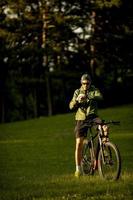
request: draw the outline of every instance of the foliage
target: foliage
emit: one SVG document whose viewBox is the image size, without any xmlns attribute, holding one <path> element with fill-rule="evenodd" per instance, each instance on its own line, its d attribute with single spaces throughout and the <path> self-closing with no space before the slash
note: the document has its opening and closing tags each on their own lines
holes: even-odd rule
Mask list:
<svg viewBox="0 0 133 200">
<path fill-rule="evenodd" d="M 17 5 L 15 0 L 2 0 L 0 3 L 0 42 L 1 46 L 0 51 L 0 96 L 1 100 L 0 105 L 0 121 L 4 122 L 24 119 L 62 112 L 66 112 L 69 99 L 68 95 L 72 95 L 72 91 L 79 86 L 77 78 L 84 72 L 90 73 L 96 85 L 98 85 L 108 99 L 111 99 L 108 94 L 115 90 L 123 90 L 129 91 L 132 86 L 132 80 L 130 82 L 128 78 L 132 79 L 132 63 L 133 50 L 131 45 L 133 32 L 132 27 L 132 9 L 133 5 L 130 1 L 118 0 L 91 0 L 77 1 L 67 0 L 48 0 L 18 0 Z M 95 10 L 96 16 L 91 15 Z M 93 44 L 94 52 L 90 49 Z M 95 61 L 91 67 L 91 60 Z M 26 106 L 26 112 L 22 111 Z M 95 22 L 93 28 L 92 21 Z M 60 86 L 65 88 L 60 90 Z M 62 105 L 59 109 L 57 105 Z"/>
</svg>

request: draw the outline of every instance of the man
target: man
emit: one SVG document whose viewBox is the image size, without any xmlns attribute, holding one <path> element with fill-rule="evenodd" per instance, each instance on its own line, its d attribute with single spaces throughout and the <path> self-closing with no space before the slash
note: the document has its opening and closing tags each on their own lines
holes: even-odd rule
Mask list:
<svg viewBox="0 0 133 200">
<path fill-rule="evenodd" d="M 82 174 L 81 168 L 82 152 L 83 143 L 84 139 L 87 135 L 88 127 L 88 123 L 92 121 L 101 122 L 100 118 L 98 118 L 97 109 L 97 100 L 98 100 L 102 99 L 102 95 L 98 89 L 93 85 L 91 85 L 91 77 L 87 74 L 83 74 L 81 78 L 81 86 L 80 88 L 75 90 L 72 100 L 70 102 L 69 107 L 71 110 L 74 109 L 76 110 L 75 121 L 76 119 L 75 132 L 76 138 L 75 157 L 75 163 L 76 167 L 75 176 L 78 177 Z"/>
</svg>

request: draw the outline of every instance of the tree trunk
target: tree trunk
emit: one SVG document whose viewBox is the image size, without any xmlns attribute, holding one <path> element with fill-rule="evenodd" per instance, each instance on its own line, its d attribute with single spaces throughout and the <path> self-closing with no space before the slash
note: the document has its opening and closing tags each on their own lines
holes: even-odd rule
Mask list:
<svg viewBox="0 0 133 200">
<path fill-rule="evenodd" d="M 43 62 L 42 64 L 45 68 L 45 77 L 46 81 L 47 99 L 48 115 L 51 116 L 53 112 L 52 107 L 51 89 L 50 84 L 49 70 L 48 61 L 47 43 L 48 37 L 47 39 L 48 25 L 48 8 L 47 1 L 44 6 L 41 6 L 40 11 L 41 9 L 42 17 L 42 24 L 43 22 L 42 31 L 42 48 L 43 48 L 45 53 L 43 57 Z"/>
<path fill-rule="evenodd" d="M 46 84 L 47 96 L 47 100 L 48 112 L 48 116 L 51 116 L 53 113 L 52 103 L 51 92 L 51 86 L 50 81 L 51 83 L 50 78 L 48 73 L 46 76 Z"/>
<path fill-rule="evenodd" d="M 95 23 L 96 12 L 94 11 L 92 11 L 91 16 L 91 25 L 92 29 L 91 32 L 92 36 L 91 34 L 90 47 L 91 57 L 90 62 L 90 66 L 92 77 L 94 77 L 95 73 L 95 69 L 94 68 L 96 60 L 95 55 L 95 47 L 93 37 L 94 37 L 93 34 L 94 36 L 96 21 Z"/>
<path fill-rule="evenodd" d="M 4 98 L 3 94 L 2 93 L 0 100 L 1 98 L 0 103 L 0 109 L 1 117 L 0 115 L 0 120 L 3 124 L 5 121 L 5 111 Z"/>
</svg>

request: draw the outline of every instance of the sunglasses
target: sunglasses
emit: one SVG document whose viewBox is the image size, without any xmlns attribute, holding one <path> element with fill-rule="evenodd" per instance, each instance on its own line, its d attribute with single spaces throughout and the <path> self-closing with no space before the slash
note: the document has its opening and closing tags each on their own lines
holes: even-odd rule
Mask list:
<svg viewBox="0 0 133 200">
<path fill-rule="evenodd" d="M 89 85 L 91 83 L 87 82 L 82 82 L 82 85 Z"/>
</svg>

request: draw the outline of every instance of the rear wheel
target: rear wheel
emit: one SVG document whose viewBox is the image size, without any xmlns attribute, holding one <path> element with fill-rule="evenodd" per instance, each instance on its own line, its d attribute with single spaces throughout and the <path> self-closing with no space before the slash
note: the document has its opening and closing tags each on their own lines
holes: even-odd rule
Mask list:
<svg viewBox="0 0 133 200">
<path fill-rule="evenodd" d="M 82 159 L 81 165 L 82 169 L 83 175 L 93 175 L 94 172 L 92 164 L 92 150 L 90 145 L 88 142 L 83 144 Z"/>
<path fill-rule="evenodd" d="M 109 142 L 108 142 L 104 144 L 103 145 L 101 150 L 100 148 L 98 159 L 98 168 L 100 176 L 108 180 L 117 180 L 119 178 L 121 170 L 121 160 L 119 151 L 116 145 L 113 144 Z"/>
</svg>

